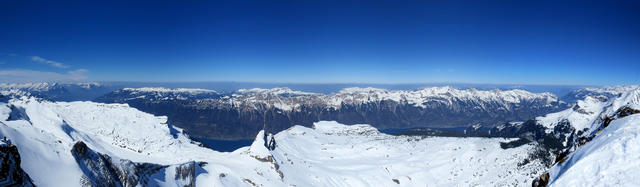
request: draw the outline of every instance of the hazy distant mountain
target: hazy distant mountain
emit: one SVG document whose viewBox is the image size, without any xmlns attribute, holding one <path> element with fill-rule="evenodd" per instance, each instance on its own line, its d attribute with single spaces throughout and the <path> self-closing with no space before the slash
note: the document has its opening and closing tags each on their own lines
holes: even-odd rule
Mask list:
<svg viewBox="0 0 640 187">
<path fill-rule="evenodd" d="M 421 127 L 464 127 L 475 124 L 481 124 L 491 126 L 511 121 L 523 121 L 540 115 L 565 109 L 568 105 L 549 93 L 533 93 L 521 90 L 495 90 L 487 91 L 472 89 L 461 90 L 450 87 L 432 87 L 415 90 L 391 90 L 372 88 L 347 88 L 333 94 L 322 94 L 296 91 L 286 88 L 260 89 L 241 89 L 229 94 L 223 94 L 212 90 L 151 88 L 127 88 L 107 94 L 95 100 L 99 102 L 114 103 L 126 103 L 143 111 L 158 115 L 167 115 L 171 123 L 188 131 L 195 136 L 216 139 L 248 139 L 264 127 L 271 132 L 277 132 L 295 125 L 309 126 L 315 122 L 323 120 L 333 120 L 346 124 L 368 124 L 381 129 Z"/>
<path fill-rule="evenodd" d="M 94 99 L 105 94 L 121 88 L 119 85 L 105 84 L 93 82 L 79 83 L 50 83 L 44 82 L 42 83 L 0 83 L 0 90 L 18 90 L 30 93 L 30 95 L 49 100 L 56 101 L 85 101 Z"/>
</svg>

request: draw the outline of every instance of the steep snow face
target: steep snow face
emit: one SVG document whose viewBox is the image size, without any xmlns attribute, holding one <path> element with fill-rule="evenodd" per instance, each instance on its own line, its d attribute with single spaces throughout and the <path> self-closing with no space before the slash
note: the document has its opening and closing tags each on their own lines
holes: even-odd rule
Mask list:
<svg viewBox="0 0 640 187">
<path fill-rule="evenodd" d="M 275 135 L 267 136 L 269 140 L 273 137 L 275 150 L 266 148 L 264 131 L 260 132 L 251 146 L 242 148 L 230 153 L 222 153 L 201 147 L 188 139 L 182 131 L 166 123 L 166 117 L 157 117 L 131 108 L 123 104 L 104 104 L 89 102 L 50 102 L 24 97 L 0 104 L 0 135 L 8 137 L 18 148 L 23 161 L 21 166 L 37 186 L 78 186 L 88 184 L 87 179 L 115 178 L 106 166 L 115 165 L 117 171 L 146 171 L 136 167 L 158 168 L 148 176 L 148 186 L 180 186 L 194 183 L 198 186 L 327 186 L 357 186 L 402 185 L 406 186 L 441 185 L 525 185 L 545 167 L 540 161 L 529 157 L 536 149 L 535 145 L 531 144 L 509 149 L 501 149 L 499 143 L 511 139 L 414 137 L 385 135 L 368 125 L 347 126 L 332 122 L 318 122 L 311 128 L 296 126 Z M 12 113 L 26 114 L 26 117 L 11 117 Z M 184 176 L 185 172 L 194 174 Z"/>
<path fill-rule="evenodd" d="M 575 152 L 571 153 L 566 161 L 553 167 L 550 172 L 551 186 L 640 186 L 640 182 L 637 178 L 640 174 L 640 163 L 637 158 L 640 158 L 640 115 L 636 114 L 614 121 L 590 142 L 579 148 Z"/>
</svg>

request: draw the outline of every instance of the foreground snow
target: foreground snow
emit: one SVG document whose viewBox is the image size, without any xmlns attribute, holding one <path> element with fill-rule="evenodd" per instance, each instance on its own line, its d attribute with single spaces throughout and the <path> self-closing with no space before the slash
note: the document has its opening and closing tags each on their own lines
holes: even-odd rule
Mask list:
<svg viewBox="0 0 640 187">
<path fill-rule="evenodd" d="M 550 174 L 552 180 L 551 186 L 640 186 L 640 181 L 636 179 L 640 176 L 640 145 L 640 115 L 636 114 L 614 121 L 590 142 L 573 152 L 565 162 L 557 165 L 551 169 Z"/>
<path fill-rule="evenodd" d="M 379 133 L 375 128 L 367 125 L 357 125 L 347 126 L 332 122 L 319 122 L 314 124 L 314 129 L 296 126 L 275 136 L 277 147 L 273 154 L 285 175 L 284 182 L 305 186 L 321 186 L 326 185 L 349 186 L 391 186 L 399 184 L 405 186 L 476 186 L 517 186 L 530 185 L 530 180 L 546 168 L 537 160 L 518 168 L 518 165 L 536 148 L 532 145 L 527 145 L 511 149 L 501 149 L 499 143 L 506 139 L 474 138 L 455 138 L 437 137 L 421 138 L 401 136 L 397 137 Z M 287 176 L 291 173 L 297 173 L 297 175 Z"/>
<path fill-rule="evenodd" d="M 199 162 L 194 177 L 196 186 L 291 186 L 393 186 L 456 185 L 461 186 L 480 185 L 484 186 L 529 185 L 532 179 L 546 169 L 540 161 L 523 162 L 537 148 L 532 144 L 509 149 L 501 149 L 499 143 L 508 139 L 431 137 L 425 138 L 386 135 L 367 125 L 344 126 L 335 122 L 318 122 L 311 128 L 296 126 L 272 136 L 276 143 L 274 151 L 266 148 L 264 132 L 258 134 L 253 144 L 230 153 L 223 153 L 204 148 L 193 142 L 179 129 L 167 124 L 165 117 L 157 117 L 120 104 L 105 104 L 89 102 L 49 102 L 27 97 L 0 103 L 0 134 L 10 139 L 18 148 L 23 160 L 21 166 L 38 186 L 79 186 L 92 165 L 85 160 L 81 161 L 71 153 L 73 148 L 78 149 L 79 141 L 83 141 L 90 150 L 110 156 L 112 161 L 124 165 L 130 160 L 135 163 L 151 163 L 164 166 L 150 177 L 149 185 L 168 186 L 180 186 L 187 184 L 188 180 L 178 179 L 177 171 L 192 161 Z"/>
</svg>

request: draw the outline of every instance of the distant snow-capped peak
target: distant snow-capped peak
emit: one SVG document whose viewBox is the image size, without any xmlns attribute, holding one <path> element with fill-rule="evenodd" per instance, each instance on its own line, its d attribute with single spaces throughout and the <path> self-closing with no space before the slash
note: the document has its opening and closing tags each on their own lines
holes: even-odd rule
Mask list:
<svg viewBox="0 0 640 187">
<path fill-rule="evenodd" d="M 190 88 L 177 88 L 171 89 L 173 88 L 153 87 L 142 87 L 140 88 L 126 88 L 122 89 L 125 91 L 129 91 L 135 93 L 142 92 L 146 92 L 167 93 L 185 93 L 192 94 L 211 93 L 218 93 L 217 91 L 213 90 L 206 89 Z"/>
<path fill-rule="evenodd" d="M 18 89 L 26 91 L 43 92 L 50 91 L 50 90 L 64 86 L 77 86 L 81 88 L 88 89 L 90 89 L 96 87 L 101 86 L 101 84 L 96 82 L 89 82 L 67 83 L 60 83 L 40 82 L 36 82 L 34 83 L 0 83 L 0 89 Z"/>
<path fill-rule="evenodd" d="M 415 90 L 390 90 L 374 88 L 345 88 L 333 96 L 334 103 L 338 104 L 345 101 L 358 103 L 387 100 L 399 102 L 405 102 L 420 107 L 425 107 L 423 103 L 431 101 L 447 103 L 451 103 L 457 101 L 496 102 L 501 103 L 519 103 L 525 100 L 541 100 L 549 104 L 553 102 L 558 102 L 558 98 L 554 95 L 548 92 L 542 93 L 534 93 L 517 89 L 504 91 L 502 90 L 494 90 L 488 91 L 473 89 L 462 90 L 447 86 L 443 87 L 432 87 Z"/>
<path fill-rule="evenodd" d="M 433 87 L 414 90 L 389 90 L 369 87 L 365 88 L 353 87 L 349 88 L 345 88 L 334 94 L 323 94 L 300 91 L 295 91 L 285 87 L 266 89 L 261 88 L 245 89 L 238 90 L 229 95 L 222 94 L 212 90 L 198 89 L 188 89 L 182 88 L 176 89 L 172 89 L 157 87 L 153 88 L 149 87 L 139 88 L 126 88 L 122 90 L 129 93 L 132 98 L 140 98 L 168 100 L 175 99 L 184 99 L 189 97 L 180 94 L 205 94 L 198 99 L 219 99 L 224 103 L 257 107 L 257 105 L 263 105 L 267 107 L 274 107 L 286 111 L 294 110 L 305 104 L 312 104 L 327 108 L 339 108 L 344 104 L 354 104 L 377 103 L 383 101 L 392 101 L 400 103 L 406 103 L 416 107 L 427 108 L 426 103 L 441 103 L 445 105 L 452 105 L 459 102 L 464 102 L 481 103 L 482 107 L 489 105 L 499 105 L 507 110 L 522 103 L 540 103 L 544 106 L 550 106 L 555 102 L 560 102 L 556 96 L 550 93 L 534 93 L 522 90 L 491 90 L 487 91 L 474 89 L 469 89 L 463 90 L 446 86 L 448 87 Z M 216 94 L 210 98 L 207 98 L 207 94 Z"/>
<path fill-rule="evenodd" d="M 318 93 L 315 93 L 290 90 L 292 89 L 285 87 L 278 87 L 276 88 L 266 89 L 262 88 L 242 89 L 237 90 L 237 93 L 246 94 L 261 94 L 282 95 L 301 95 L 299 96 L 306 95 L 314 95 Z"/>
</svg>

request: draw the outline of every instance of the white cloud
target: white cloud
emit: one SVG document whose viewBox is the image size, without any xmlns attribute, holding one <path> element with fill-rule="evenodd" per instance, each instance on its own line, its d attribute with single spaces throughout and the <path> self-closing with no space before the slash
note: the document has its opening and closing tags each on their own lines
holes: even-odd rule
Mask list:
<svg viewBox="0 0 640 187">
<path fill-rule="evenodd" d="M 76 81 L 85 80 L 89 77 L 86 75 L 89 71 L 85 69 L 80 69 L 69 71 L 65 73 L 49 72 L 39 71 L 20 69 L 14 70 L 0 70 L 0 82 L 14 82 L 18 83 L 23 82 L 41 82 L 64 81 Z"/>
<path fill-rule="evenodd" d="M 69 68 L 70 66 L 63 64 L 59 62 L 54 61 L 45 59 L 41 57 L 37 56 L 32 56 L 31 59 L 32 61 L 36 62 L 50 65 L 55 67 L 62 68 Z"/>
</svg>

